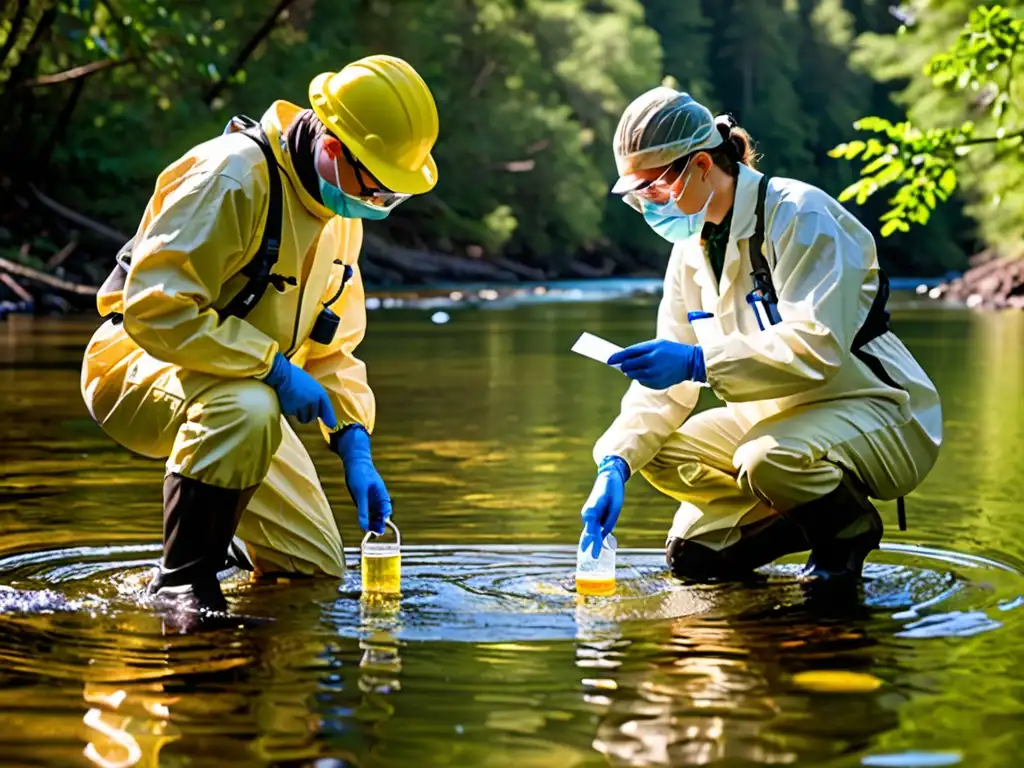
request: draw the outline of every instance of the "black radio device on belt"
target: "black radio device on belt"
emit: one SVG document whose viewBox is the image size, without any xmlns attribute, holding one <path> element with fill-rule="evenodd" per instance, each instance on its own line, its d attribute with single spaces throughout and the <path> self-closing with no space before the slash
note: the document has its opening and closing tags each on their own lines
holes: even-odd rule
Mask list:
<svg viewBox="0 0 1024 768">
<path fill-rule="evenodd" d="M 296 278 L 273 274 L 273 269 L 277 262 L 282 238 L 283 216 L 281 173 L 266 133 L 259 122 L 243 115 L 232 117 L 227 130 L 237 126 L 238 132 L 252 140 L 260 149 L 268 166 L 269 196 L 267 216 L 260 243 L 252 258 L 239 272 L 249 279 L 224 308 L 217 310 L 219 316 L 245 318 L 259 302 L 271 283 L 283 291 L 283 284 L 296 284 Z M 329 308 L 338 299 L 353 273 L 351 266 L 345 265 L 344 274 L 338 291 L 330 301 L 326 302 L 308 338 L 319 344 L 329 344 L 333 339 L 340 322 L 340 317 Z M 104 293 L 123 290 L 131 261 L 131 248 L 133 241 L 129 241 L 118 254 L 115 267 L 100 289 Z M 115 324 L 124 319 L 116 313 L 113 317 Z"/>
</svg>

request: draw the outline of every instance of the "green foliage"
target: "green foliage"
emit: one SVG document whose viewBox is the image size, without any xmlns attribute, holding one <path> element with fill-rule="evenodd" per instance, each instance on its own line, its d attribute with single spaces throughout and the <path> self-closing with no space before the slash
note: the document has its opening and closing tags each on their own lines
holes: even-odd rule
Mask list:
<svg viewBox="0 0 1024 768">
<path fill-rule="evenodd" d="M 995 118 L 1001 117 L 1009 104 L 1013 75 L 1012 62 L 1020 45 L 1024 22 L 1015 19 L 1008 9 L 998 5 L 991 7 L 981 6 L 971 12 L 966 26 L 951 49 L 932 58 L 925 71 L 937 87 L 949 86 L 959 90 L 975 90 L 993 85 L 997 91 L 991 105 Z M 1005 74 L 1005 87 L 1000 88 L 999 74 Z"/>
<path fill-rule="evenodd" d="M 962 102 L 963 114 L 973 113 L 973 118 L 952 126 L 921 127 L 914 119 L 894 123 L 879 117 L 865 117 L 854 124 L 856 129 L 883 137 L 839 144 L 830 153 L 832 157 L 861 161 L 860 179 L 846 188 L 838 199 L 863 203 L 881 189 L 895 185 L 888 210 L 881 218 L 881 233 L 885 238 L 897 232 L 909 232 L 911 224 L 926 224 L 939 203 L 946 202 L 963 181 L 974 194 L 985 188 L 994 175 L 990 160 L 1016 164 L 1024 131 L 1024 116 L 1012 92 L 1019 73 L 1016 59 L 1024 34 L 1024 26 L 1007 7 L 996 5 L 965 9 L 966 21 L 949 48 L 931 56 L 921 70 L 932 88 Z M 884 57 L 875 66 L 894 78 L 904 72 Z M 951 16 L 931 16 L 925 13 L 920 18 L 920 24 L 947 25 Z M 914 33 L 903 28 L 894 40 L 902 50 L 909 46 Z M 979 164 L 969 162 L 979 149 L 994 149 L 995 155 L 987 151 Z"/>
<path fill-rule="evenodd" d="M 434 194 L 410 202 L 374 230 L 408 246 L 500 256 L 564 275 L 575 258 L 597 264 L 609 258 L 622 270 L 662 271 L 668 248 L 631 209 L 607 195 L 615 172 L 609 141 L 625 104 L 667 76 L 718 112 L 732 112 L 755 138 L 765 172 L 815 183 L 834 195 L 857 181 L 848 197 L 875 213 L 874 192 L 886 185 L 895 191 L 895 213 L 880 223 L 895 244 L 882 252 L 893 272 L 939 272 L 964 260 L 955 237 L 963 226 L 953 217 L 910 229 L 956 190 L 977 190 L 964 164 L 986 148 L 961 141 L 967 113 L 939 125 L 907 120 L 888 100 L 895 87 L 882 87 L 851 64 L 869 48 L 890 46 L 896 26 L 881 0 L 447 0 L 355 0 L 342 6 L 322 0 L 293 0 L 264 36 L 257 35 L 281 0 L 0 0 L 0 50 L 4 50 L 16 9 L 27 10 L 8 53 L 0 63 L 0 104 L 8 118 L 0 128 L 0 169 L 34 184 L 59 202 L 126 232 L 133 230 L 160 170 L 189 148 L 218 134 L 231 114 L 261 115 L 277 98 L 304 105 L 309 79 L 371 52 L 391 53 L 412 61 L 433 89 L 442 124 L 436 152 L 441 177 Z M 1012 27 L 1000 16 L 986 17 L 985 38 L 968 40 L 907 96 L 908 102 L 961 88 L 959 98 L 997 88 L 991 108 L 1014 125 L 1013 93 L 1001 73 L 1020 64 L 1003 55 Z M 944 11 L 919 42 L 932 53 L 950 47 L 969 11 L 970 0 L 951 0 L 962 16 Z M 841 151 L 872 170 L 858 181 L 855 166 L 828 158 L 858 115 L 881 115 L 861 124 L 873 134 Z M 86 79 L 31 89 L 26 83 L 89 65 L 105 66 Z M 892 76 L 906 78 L 904 58 L 921 74 L 925 61 L 918 49 L 888 58 Z M 966 85 L 948 76 L 965 61 L 977 63 Z M 978 119 L 974 137 L 985 135 L 988 126 Z M 1018 209 L 1024 220 L 1023 183 Z M 918 33 L 901 35 L 902 47 Z M 949 104 L 936 114 L 955 115 Z"/>
<path fill-rule="evenodd" d="M 44 16 L 54 4 L 54 0 L 33 0 L 29 2 L 19 2 L 19 0 L 0 0 L 0 50 L 7 55 L 0 56 L 0 86 L 6 83 L 12 71 L 21 61 L 22 56 Z"/>
<path fill-rule="evenodd" d="M 811 144 L 812 122 L 801 102 L 802 79 L 798 47 L 792 43 L 801 39 L 801 23 L 798 3 L 778 0 L 753 3 L 742 0 L 713 0 L 705 5 L 705 12 L 714 22 L 712 80 L 721 110 L 733 113 L 742 125 L 752 133 L 767 158 L 766 169 L 776 174 L 806 178 L 814 163 Z"/>
<path fill-rule="evenodd" d="M 663 46 L 663 72 L 676 80 L 676 87 L 689 93 L 696 99 L 705 103 L 712 103 L 715 95 L 711 86 L 709 67 L 713 25 L 697 2 L 682 3 L 677 0 L 644 0 L 643 5 L 647 22 L 657 34 Z"/>
<path fill-rule="evenodd" d="M 838 145 L 830 153 L 831 157 L 862 161 L 861 178 L 846 188 L 839 196 L 841 203 L 854 198 L 860 206 L 878 190 L 893 184 L 900 185 L 890 201 L 891 209 L 880 218 L 884 223 L 880 231 L 884 238 L 898 231 L 909 232 L 911 223 L 926 224 L 937 204 L 948 200 L 957 187 L 957 179 L 954 161 L 958 149 L 965 146 L 973 135 L 973 125 L 965 124 L 958 129 L 921 131 L 908 122 L 894 124 L 880 117 L 866 117 L 853 124 L 858 130 L 874 132 L 887 138 L 885 143 L 873 137 L 865 141 L 855 141 Z"/>
</svg>

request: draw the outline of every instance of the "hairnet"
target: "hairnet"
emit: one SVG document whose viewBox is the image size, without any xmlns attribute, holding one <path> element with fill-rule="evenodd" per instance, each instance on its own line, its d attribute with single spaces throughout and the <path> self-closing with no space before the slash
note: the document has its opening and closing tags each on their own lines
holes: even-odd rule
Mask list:
<svg viewBox="0 0 1024 768">
<path fill-rule="evenodd" d="M 656 87 L 636 98 L 625 110 L 618 124 L 613 141 L 614 154 L 619 175 L 624 176 L 646 169 L 664 167 L 676 160 L 697 151 L 712 149 L 722 144 L 724 138 L 716 126 L 716 120 L 709 110 L 686 93 L 667 87 Z"/>
</svg>

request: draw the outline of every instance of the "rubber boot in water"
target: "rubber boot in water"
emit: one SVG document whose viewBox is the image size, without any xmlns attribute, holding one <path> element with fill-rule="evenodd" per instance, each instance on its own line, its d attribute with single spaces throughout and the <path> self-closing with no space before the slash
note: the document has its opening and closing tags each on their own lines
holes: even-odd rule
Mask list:
<svg viewBox="0 0 1024 768">
<path fill-rule="evenodd" d="M 673 537 L 666 542 L 666 560 L 674 575 L 685 580 L 701 582 L 750 580 L 755 569 L 785 555 L 810 549 L 812 554 L 803 574 L 818 577 L 859 577 L 867 554 L 880 545 L 882 524 L 877 512 L 864 495 L 855 488 L 851 480 L 845 478 L 838 487 L 825 496 L 790 510 L 741 527 L 727 546 L 710 547 L 699 538 L 685 540 Z"/>
<path fill-rule="evenodd" d="M 812 503 L 816 508 L 806 513 L 833 517 L 842 523 L 842 527 L 834 533 L 823 532 L 813 537 L 814 543 L 803 575 L 824 579 L 857 579 L 861 577 L 866 557 L 874 550 L 879 548 L 884 528 L 880 515 L 864 493 L 854 486 L 852 481 L 845 479 L 836 489 L 825 497 Z"/>
<path fill-rule="evenodd" d="M 237 490 L 221 488 L 173 473 L 166 475 L 164 486 L 164 525 L 163 532 L 164 554 L 158 573 L 154 576 L 147 589 L 149 594 L 180 599 L 198 609 L 224 612 L 226 605 L 216 574 L 225 567 L 225 558 L 240 517 L 256 488 Z"/>
<path fill-rule="evenodd" d="M 701 536 L 694 539 L 669 538 L 666 543 L 666 560 L 674 576 L 690 582 L 705 583 L 723 581 L 751 581 L 757 579 L 755 569 L 785 555 L 807 550 L 811 546 L 804 531 L 785 515 L 777 514 L 739 528 L 735 540 L 725 546 L 713 547 L 701 541 Z"/>
</svg>

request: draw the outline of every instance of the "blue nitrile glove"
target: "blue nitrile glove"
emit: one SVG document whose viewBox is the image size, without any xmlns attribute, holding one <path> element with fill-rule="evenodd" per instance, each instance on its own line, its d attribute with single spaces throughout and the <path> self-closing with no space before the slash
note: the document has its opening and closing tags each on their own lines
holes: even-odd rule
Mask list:
<svg viewBox="0 0 1024 768">
<path fill-rule="evenodd" d="M 595 559 L 599 557 L 604 538 L 612 532 L 618 519 L 624 500 L 625 485 L 631 474 L 627 463 L 617 456 L 604 457 L 599 466 L 598 475 L 590 495 L 581 512 L 585 528 L 585 533 L 581 546 L 584 552 L 590 549 Z"/>
<path fill-rule="evenodd" d="M 337 421 L 326 391 L 315 379 L 299 367 L 293 364 L 281 353 L 277 353 L 270 371 L 262 381 L 276 391 L 282 412 L 285 416 L 294 416 L 303 424 L 310 423 L 319 417 L 328 429 L 337 429 Z"/>
<path fill-rule="evenodd" d="M 661 339 L 656 339 L 633 345 L 612 355 L 608 361 L 608 365 L 619 366 L 623 373 L 647 387 L 654 390 L 662 390 L 685 381 L 706 382 L 706 371 L 702 347 Z"/>
<path fill-rule="evenodd" d="M 377 534 L 384 534 L 385 522 L 392 515 L 392 504 L 386 487 L 372 460 L 370 436 L 362 425 L 353 424 L 346 427 L 333 438 L 334 448 L 343 461 L 346 484 L 357 509 L 358 520 L 361 530 L 369 530 Z"/>
</svg>

